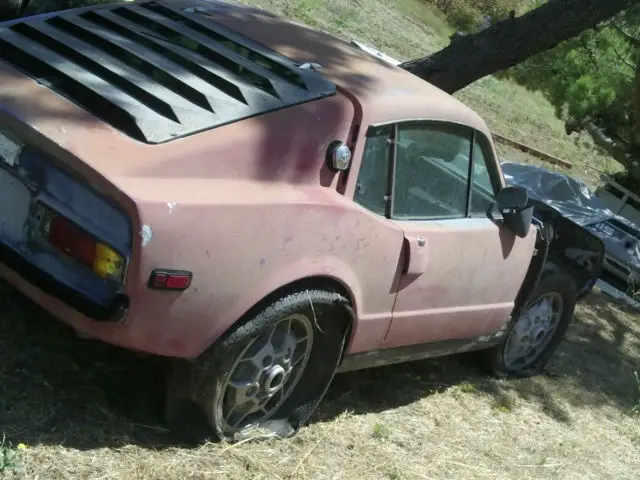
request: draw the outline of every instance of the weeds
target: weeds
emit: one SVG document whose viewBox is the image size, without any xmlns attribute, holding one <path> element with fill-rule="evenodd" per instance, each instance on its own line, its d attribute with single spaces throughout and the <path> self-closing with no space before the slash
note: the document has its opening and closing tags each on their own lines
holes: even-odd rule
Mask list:
<svg viewBox="0 0 640 480">
<path fill-rule="evenodd" d="M 372 436 L 377 439 L 385 439 L 389 438 L 390 434 L 390 432 L 389 428 L 385 425 L 381 423 L 376 423 L 374 426 Z"/>
<path fill-rule="evenodd" d="M 22 444 L 18 445 L 16 449 L 5 443 L 5 437 L 3 436 L 2 444 L 1 442 L 0 447 L 0 474 L 12 471 L 17 472 L 20 468 L 20 450 L 27 448 Z"/>
</svg>

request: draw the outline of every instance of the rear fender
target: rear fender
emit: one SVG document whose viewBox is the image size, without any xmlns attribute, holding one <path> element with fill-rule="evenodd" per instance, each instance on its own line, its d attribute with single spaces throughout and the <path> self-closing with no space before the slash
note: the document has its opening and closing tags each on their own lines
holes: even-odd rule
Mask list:
<svg viewBox="0 0 640 480">
<path fill-rule="evenodd" d="M 288 287 L 294 287 L 300 283 L 300 288 L 321 287 L 329 282 L 347 295 L 354 312 L 356 312 L 362 300 L 362 291 L 355 272 L 345 263 L 334 257 L 302 259 L 276 272 L 265 281 L 239 297 L 237 301 L 224 317 L 217 319 L 213 328 L 198 349 L 199 355 L 203 353 L 212 345 L 231 330 L 237 323 L 243 321 L 256 307 L 260 307 L 261 303 L 272 298 Z M 354 335 L 356 318 L 354 318 L 350 330 L 350 336 Z"/>
</svg>

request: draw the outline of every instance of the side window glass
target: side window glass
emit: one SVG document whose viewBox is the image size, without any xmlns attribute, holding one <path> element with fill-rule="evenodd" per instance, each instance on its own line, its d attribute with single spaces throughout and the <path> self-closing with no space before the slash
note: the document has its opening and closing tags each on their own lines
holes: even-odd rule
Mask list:
<svg viewBox="0 0 640 480">
<path fill-rule="evenodd" d="M 455 125 L 431 123 L 411 123 L 398 126 L 396 163 L 394 183 L 393 217 L 402 220 L 418 220 L 448 218 L 464 218 L 466 214 L 468 175 L 472 133 L 471 129 Z"/>
<path fill-rule="evenodd" d="M 374 213 L 384 216 L 386 208 L 385 198 L 387 194 L 388 186 L 389 154 L 391 126 L 372 128 L 368 131 L 361 165 L 359 171 L 354 198 L 355 202 Z"/>
<path fill-rule="evenodd" d="M 495 174 L 494 158 L 486 140 L 482 139 L 480 141 L 476 140 L 474 144 L 473 164 L 473 174 L 471 188 L 471 202 L 469 214 L 472 217 L 485 216 L 489 209 L 495 198 L 496 183 Z M 480 135 L 481 134 L 476 134 L 476 138 Z"/>
</svg>

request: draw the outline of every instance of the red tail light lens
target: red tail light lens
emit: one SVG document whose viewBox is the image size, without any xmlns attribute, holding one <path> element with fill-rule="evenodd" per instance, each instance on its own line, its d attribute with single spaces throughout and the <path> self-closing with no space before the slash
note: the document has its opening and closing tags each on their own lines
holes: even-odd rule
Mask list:
<svg viewBox="0 0 640 480">
<path fill-rule="evenodd" d="M 191 280 L 191 275 L 170 275 L 167 280 L 165 285 L 167 289 L 176 290 L 184 290 L 188 288 L 190 284 Z"/>
<path fill-rule="evenodd" d="M 189 288 L 192 278 L 192 272 L 164 270 L 154 270 L 150 276 L 148 284 L 149 288 L 160 290 L 185 290 Z"/>
<path fill-rule="evenodd" d="M 61 216 L 54 216 L 49 223 L 49 232 L 48 239 L 50 244 L 55 248 L 61 251 L 80 262 L 92 268 L 95 258 L 97 245 L 95 240 L 76 226 L 66 218 Z"/>
</svg>

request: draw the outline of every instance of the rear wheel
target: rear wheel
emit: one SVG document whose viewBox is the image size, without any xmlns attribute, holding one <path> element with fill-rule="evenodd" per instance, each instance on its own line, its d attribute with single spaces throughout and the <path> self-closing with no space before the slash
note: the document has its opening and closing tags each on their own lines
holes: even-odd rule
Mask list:
<svg viewBox="0 0 640 480">
<path fill-rule="evenodd" d="M 306 369 L 309 359 L 314 338 L 314 330 L 311 318 L 301 313 L 296 313 L 276 321 L 274 325 L 266 329 L 256 338 L 248 341 L 237 356 L 234 363 L 229 370 L 221 379 L 214 404 L 206 406 L 213 409 L 212 416 L 224 433 L 234 433 L 247 426 L 265 421 L 275 413 L 291 395 Z"/>
<path fill-rule="evenodd" d="M 332 380 L 342 353 L 351 312 L 348 301 L 335 291 L 311 290 L 291 293 L 250 315 L 188 368 L 190 381 L 188 386 L 183 384 L 184 376 L 175 374 L 168 390 L 169 404 L 178 405 L 171 399 L 187 388 L 190 396 L 204 411 L 217 438 L 231 441 L 241 439 L 258 428 L 270 425 L 271 432 L 279 436 L 290 436 L 301 425 L 307 422 L 322 398 Z"/>
<path fill-rule="evenodd" d="M 492 369 L 499 374 L 511 376 L 528 376 L 541 373 L 565 335 L 573 316 L 576 301 L 577 287 L 572 277 L 566 274 L 556 273 L 543 277 L 534 291 L 530 301 L 518 318 L 513 321 L 507 330 L 504 341 L 496 347 L 486 352 Z"/>
</svg>

